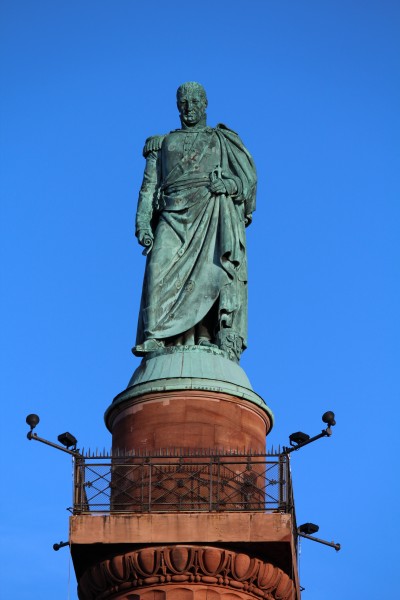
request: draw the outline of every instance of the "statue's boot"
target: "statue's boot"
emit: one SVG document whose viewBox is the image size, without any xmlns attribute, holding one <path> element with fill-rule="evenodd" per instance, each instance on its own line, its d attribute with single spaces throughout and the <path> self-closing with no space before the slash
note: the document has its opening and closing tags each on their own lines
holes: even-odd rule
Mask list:
<svg viewBox="0 0 400 600">
<path fill-rule="evenodd" d="M 143 356 L 148 353 L 153 352 L 160 349 L 164 347 L 164 341 L 151 338 L 146 340 L 141 344 L 137 345 L 132 348 L 132 353 L 136 356 Z"/>
</svg>

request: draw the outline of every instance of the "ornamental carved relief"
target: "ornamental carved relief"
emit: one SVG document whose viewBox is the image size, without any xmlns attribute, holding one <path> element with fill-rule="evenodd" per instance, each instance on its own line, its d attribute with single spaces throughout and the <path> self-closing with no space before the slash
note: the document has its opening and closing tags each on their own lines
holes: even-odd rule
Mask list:
<svg viewBox="0 0 400 600">
<path fill-rule="evenodd" d="M 79 599 L 84 600 L 170 600 L 245 600 L 255 598 L 269 600 L 295 600 L 295 591 L 293 582 L 287 574 L 275 566 L 244 554 L 218 548 L 183 545 L 171 546 L 153 547 L 125 553 L 99 563 L 85 572 L 79 582 Z"/>
</svg>

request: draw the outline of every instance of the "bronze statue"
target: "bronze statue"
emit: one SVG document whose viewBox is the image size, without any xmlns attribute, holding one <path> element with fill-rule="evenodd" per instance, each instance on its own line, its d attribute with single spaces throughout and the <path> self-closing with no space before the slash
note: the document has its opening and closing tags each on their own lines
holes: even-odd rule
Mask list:
<svg viewBox="0 0 400 600">
<path fill-rule="evenodd" d="M 247 343 L 247 271 L 245 227 L 250 224 L 255 207 L 256 189 L 256 173 L 253 160 L 237 134 L 221 123 L 213 129 L 206 124 L 207 97 L 204 89 L 199 83 L 187 82 L 177 89 L 177 103 L 182 127 L 165 135 L 147 138 L 143 152 L 146 165 L 138 202 L 136 221 L 136 235 L 147 256 L 136 342 L 133 352 L 139 356 L 170 346 L 191 345 L 217 347 L 233 360 L 238 360 Z"/>
</svg>

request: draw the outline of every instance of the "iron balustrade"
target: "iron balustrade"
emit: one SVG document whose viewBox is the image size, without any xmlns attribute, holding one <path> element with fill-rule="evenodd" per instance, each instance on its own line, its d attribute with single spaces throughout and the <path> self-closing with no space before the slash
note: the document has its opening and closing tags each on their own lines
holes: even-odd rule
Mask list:
<svg viewBox="0 0 400 600">
<path fill-rule="evenodd" d="M 248 511 L 275 512 L 294 513 L 294 508 L 290 469 L 290 460 L 287 455 L 223 454 L 194 455 L 188 454 L 161 456 L 154 455 L 138 456 L 79 456 L 74 459 L 74 503 L 73 514 L 174 512 L 185 511 L 195 512 Z"/>
</svg>

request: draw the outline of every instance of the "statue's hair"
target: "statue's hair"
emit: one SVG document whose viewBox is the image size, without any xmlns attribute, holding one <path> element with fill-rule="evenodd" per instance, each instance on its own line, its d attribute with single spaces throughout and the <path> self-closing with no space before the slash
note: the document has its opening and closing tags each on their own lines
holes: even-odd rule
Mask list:
<svg viewBox="0 0 400 600">
<path fill-rule="evenodd" d="M 177 101 L 179 101 L 179 98 L 186 92 L 194 92 L 194 91 L 198 92 L 207 105 L 208 102 L 206 92 L 203 86 L 199 83 L 190 81 L 191 82 L 186 82 L 179 86 L 177 90 Z"/>
</svg>

